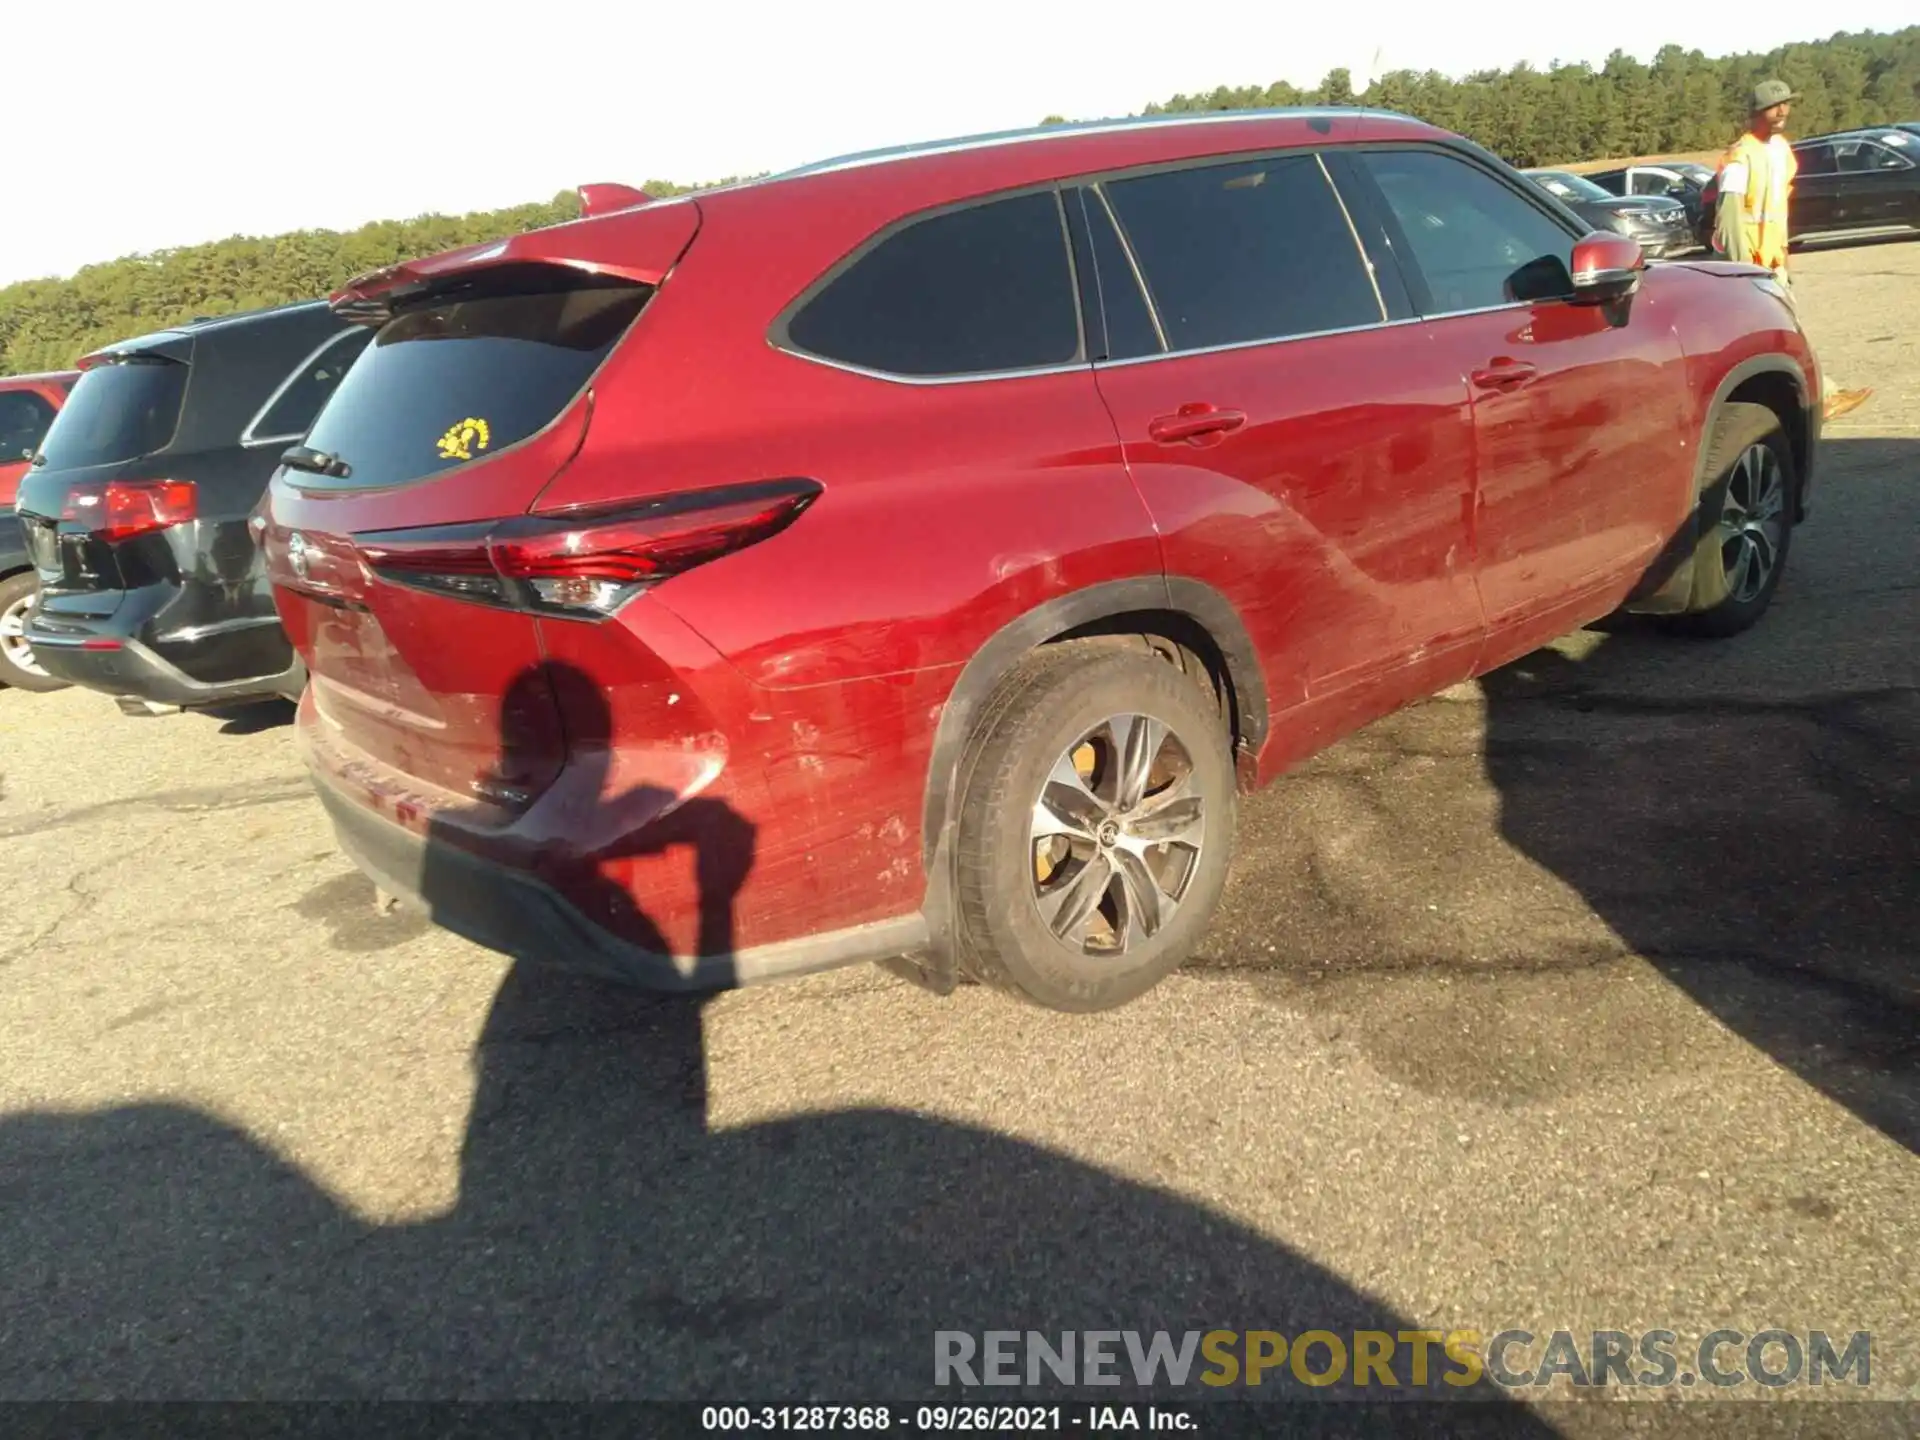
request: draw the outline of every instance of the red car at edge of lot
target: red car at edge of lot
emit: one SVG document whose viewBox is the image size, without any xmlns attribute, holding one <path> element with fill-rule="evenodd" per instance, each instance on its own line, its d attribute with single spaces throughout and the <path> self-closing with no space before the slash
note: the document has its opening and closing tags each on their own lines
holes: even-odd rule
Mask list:
<svg viewBox="0 0 1920 1440">
<path fill-rule="evenodd" d="M 25 618 L 38 592 L 38 582 L 15 513 L 15 503 L 22 478 L 81 372 L 75 370 L 0 377 L 0 685 L 36 691 L 51 691 L 66 687 L 37 663 L 25 634 Z"/>
<path fill-rule="evenodd" d="M 483 944 L 664 989 L 708 989 L 874 959 L 942 991 L 970 977 L 1059 1010 L 1098 1010 L 1138 996 L 1191 953 L 1230 867 L 1237 798 L 1362 725 L 1624 607 L 1671 616 L 1675 629 L 1731 636 L 1766 610 L 1804 507 L 1819 435 L 1816 358 L 1780 292 L 1754 268 L 1707 261 L 1647 265 L 1631 240 L 1598 234 L 1478 146 L 1399 115 L 1344 109 L 1179 116 L 1063 127 L 871 153 L 668 202 L 591 186 L 585 219 L 361 276 L 333 303 L 380 330 L 273 480 L 256 524 L 285 626 L 311 671 L 296 734 L 345 851 L 380 885 Z"/>
</svg>

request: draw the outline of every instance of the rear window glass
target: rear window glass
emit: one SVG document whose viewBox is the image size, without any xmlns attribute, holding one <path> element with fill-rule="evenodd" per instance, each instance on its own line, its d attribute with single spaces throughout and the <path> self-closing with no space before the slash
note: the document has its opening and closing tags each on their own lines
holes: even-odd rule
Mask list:
<svg viewBox="0 0 1920 1440">
<path fill-rule="evenodd" d="M 555 419 L 588 381 L 653 294 L 651 286 L 542 266 L 534 271 L 484 275 L 463 290 L 402 311 L 382 326 L 336 387 L 306 435 L 305 444 L 344 460 L 351 473 L 340 479 L 301 471 L 296 480 L 302 488 L 365 488 L 397 485 L 446 472 L 527 439 Z"/>
<path fill-rule="evenodd" d="M 829 282 L 789 322 L 786 335 L 793 345 L 820 357 L 891 374 L 918 376 L 977 374 L 1071 363 L 1080 355 L 1080 332 L 1067 239 L 1056 194 L 1045 190 L 929 216 L 887 236 Z"/>
<path fill-rule="evenodd" d="M 48 467 L 66 469 L 126 462 L 158 451 L 172 439 L 178 424 L 189 368 L 186 364 L 154 357 L 139 357 L 95 366 L 81 375 L 47 433 L 41 449 Z"/>
<path fill-rule="evenodd" d="M 296 440 L 303 436 L 324 403 L 374 336 L 369 328 L 357 326 L 334 337 L 290 375 L 248 428 L 243 442 L 250 444 Z"/>
</svg>

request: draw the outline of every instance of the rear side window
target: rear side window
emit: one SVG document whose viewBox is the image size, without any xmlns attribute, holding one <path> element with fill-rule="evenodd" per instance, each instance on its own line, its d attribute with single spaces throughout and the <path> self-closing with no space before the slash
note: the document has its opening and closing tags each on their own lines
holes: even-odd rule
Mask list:
<svg viewBox="0 0 1920 1440">
<path fill-rule="evenodd" d="M 1183 169 L 1109 182 L 1101 186 L 1137 258 L 1170 348 L 1186 350 L 1288 337 L 1382 323 L 1384 314 L 1348 219 L 1316 155 L 1304 155 Z"/>
<path fill-rule="evenodd" d="M 374 337 L 372 329 L 356 326 L 331 338 L 287 377 L 279 391 L 270 399 L 242 437 L 243 444 L 292 443 L 303 436 L 350 367 Z"/>
<path fill-rule="evenodd" d="M 398 485 L 445 472 L 525 440 L 552 422 L 578 394 L 654 293 L 651 287 L 547 265 L 482 274 L 461 289 L 399 312 L 374 334 L 307 432 L 305 444 L 345 461 L 350 474 L 339 479 L 303 472 L 297 478 L 301 488 L 366 488 Z"/>
<path fill-rule="evenodd" d="M 1836 172 L 1835 150 L 1831 145 L 1825 143 L 1797 149 L 1798 169 L 1801 174 L 1831 174 Z"/>
<path fill-rule="evenodd" d="M 81 376 L 50 427 L 41 448 L 47 466 L 60 470 L 126 462 L 153 453 L 168 444 L 177 428 L 189 370 L 186 364 L 157 357 L 143 356 L 96 365 Z"/>
<path fill-rule="evenodd" d="M 1057 196 L 1050 189 L 929 215 L 887 235 L 832 277 L 786 324 L 786 338 L 794 347 L 822 358 L 885 373 L 918 377 L 970 375 L 1068 364 L 1080 358 L 1081 340 L 1067 238 Z"/>
<path fill-rule="evenodd" d="M 0 391 L 0 464 L 11 464 L 29 459 L 45 437 L 54 417 L 53 407 L 37 394 L 25 390 Z"/>
</svg>

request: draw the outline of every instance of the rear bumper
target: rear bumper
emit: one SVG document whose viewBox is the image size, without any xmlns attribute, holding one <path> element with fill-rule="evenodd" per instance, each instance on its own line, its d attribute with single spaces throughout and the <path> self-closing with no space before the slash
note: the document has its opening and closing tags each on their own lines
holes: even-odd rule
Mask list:
<svg viewBox="0 0 1920 1440">
<path fill-rule="evenodd" d="M 127 590 L 74 592 L 43 591 L 42 602 L 29 619 L 26 635 L 42 665 L 57 677 L 87 688 L 164 705 L 195 707 L 299 697 L 306 680 L 306 670 L 284 634 L 277 615 L 246 591 L 236 598 L 229 586 L 196 581 L 162 582 Z"/>
<path fill-rule="evenodd" d="M 544 963 L 651 990 L 681 993 L 721 990 L 898 956 L 925 947 L 929 930 L 921 916 L 915 915 L 723 954 L 680 957 L 634 945 L 598 926 L 562 895 L 533 874 L 478 856 L 445 840 L 419 835 L 353 802 L 315 772 L 316 788 L 343 852 L 379 888 L 424 912 L 434 923 L 481 946 L 521 960 Z"/>
<path fill-rule="evenodd" d="M 55 678 L 115 696 L 129 696 L 158 704 L 194 708 L 283 698 L 297 701 L 307 676 L 297 655 L 291 655 L 287 668 L 279 674 L 214 683 L 195 680 L 138 639 L 107 623 L 82 629 L 67 624 L 52 629 L 37 614 L 29 619 L 26 633 L 37 663 Z"/>
</svg>

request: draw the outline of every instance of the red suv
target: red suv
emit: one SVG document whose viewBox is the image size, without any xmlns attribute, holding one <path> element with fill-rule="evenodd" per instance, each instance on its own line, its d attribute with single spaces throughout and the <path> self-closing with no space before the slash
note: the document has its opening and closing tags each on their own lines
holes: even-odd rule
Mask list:
<svg viewBox="0 0 1920 1440">
<path fill-rule="evenodd" d="M 66 682 L 50 675 L 36 659 L 26 632 L 27 616 L 40 590 L 16 512 L 16 495 L 46 435 L 80 375 L 78 370 L 0 377 L 0 685 L 45 692 L 65 687 Z"/>
<path fill-rule="evenodd" d="M 1236 797 L 1377 717 L 1627 605 L 1720 636 L 1756 621 L 1777 585 L 1818 442 L 1816 362 L 1781 293 L 1754 268 L 1702 261 L 1646 269 L 1632 240 L 1595 234 L 1511 168 L 1469 143 L 1401 116 L 1349 109 L 1180 116 L 1021 132 L 864 155 L 670 202 L 595 189 L 586 219 L 363 276 L 333 299 L 378 332 L 272 483 L 258 525 L 282 618 L 311 671 L 297 732 L 343 846 L 378 884 L 484 944 L 669 988 L 701 988 L 881 959 L 941 990 L 973 977 L 1059 1010 L 1096 1010 L 1138 996 L 1190 953 L 1219 900 L 1234 843 Z"/>
</svg>

